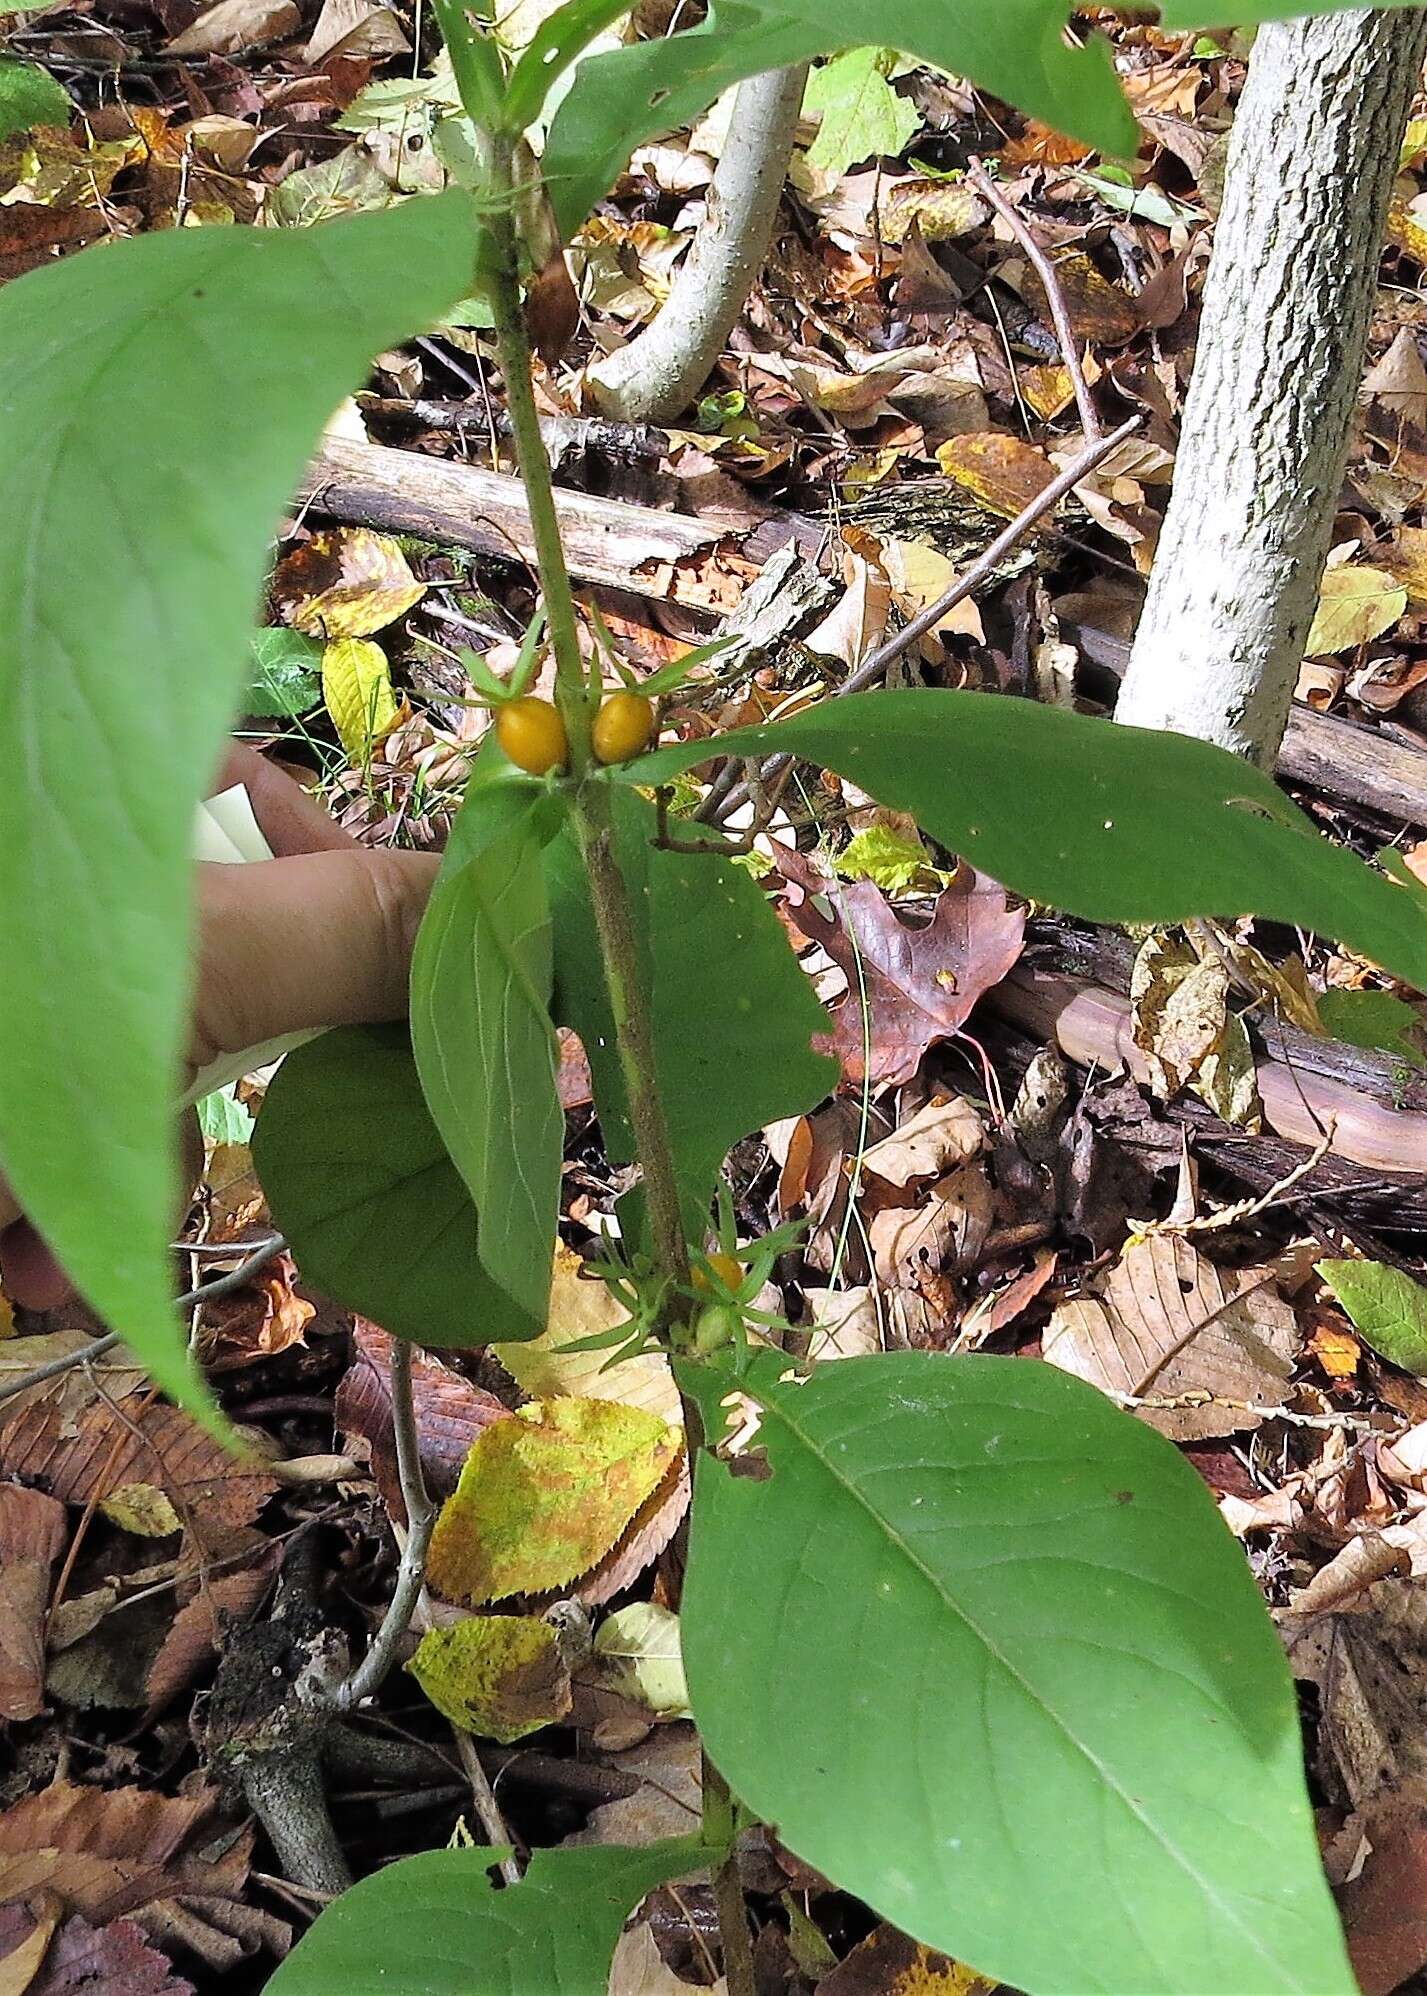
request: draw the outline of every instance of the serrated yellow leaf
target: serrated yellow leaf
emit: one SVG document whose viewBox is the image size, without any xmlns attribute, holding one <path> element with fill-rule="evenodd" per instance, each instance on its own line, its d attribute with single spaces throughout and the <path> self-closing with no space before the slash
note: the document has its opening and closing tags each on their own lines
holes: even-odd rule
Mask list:
<svg viewBox="0 0 1427 1996">
<path fill-rule="evenodd" d="M 379 646 L 368 639 L 343 638 L 326 645 L 322 659 L 322 686 L 324 703 L 347 753 L 356 761 L 364 760 L 391 732 L 400 711 L 391 684 L 387 659 Z"/>
<path fill-rule="evenodd" d="M 496 1342 L 489 1348 L 526 1394 L 536 1399 L 569 1396 L 611 1400 L 641 1409 L 677 1427 L 681 1420 L 681 1405 L 667 1357 L 659 1352 L 643 1353 L 611 1364 L 611 1349 L 569 1351 L 570 1345 L 630 1323 L 629 1313 L 606 1283 L 583 1276 L 582 1258 L 563 1244 L 556 1244 L 546 1328 L 537 1338 L 515 1343 Z"/>
<path fill-rule="evenodd" d="M 1319 602 L 1305 648 L 1309 656 L 1342 652 L 1380 636 L 1401 618 L 1407 605 L 1407 591 L 1401 583 L 1384 569 L 1362 564 L 1345 563 L 1324 572 Z"/>
<path fill-rule="evenodd" d="M 536 1616 L 479 1616 L 427 1632 L 407 1666 L 434 1707 L 450 1722 L 474 1734 L 508 1744 L 569 1714 L 572 1700 L 571 1686 L 554 1628 Z"/>
<path fill-rule="evenodd" d="M 681 1443 L 680 1431 L 650 1413 L 609 1400 L 562 1397 L 530 1404 L 485 1430 L 470 1448 L 456 1491 L 444 1504 L 429 1547 L 428 1572 L 432 1585 L 448 1598 L 472 1606 L 565 1586 L 603 1559 L 676 1461 Z"/>
<path fill-rule="evenodd" d="M 158 1487 L 140 1482 L 119 1486 L 100 1502 L 98 1508 L 107 1518 L 121 1529 L 143 1537 L 166 1537 L 182 1529 L 182 1522 L 167 1495 Z"/>
</svg>

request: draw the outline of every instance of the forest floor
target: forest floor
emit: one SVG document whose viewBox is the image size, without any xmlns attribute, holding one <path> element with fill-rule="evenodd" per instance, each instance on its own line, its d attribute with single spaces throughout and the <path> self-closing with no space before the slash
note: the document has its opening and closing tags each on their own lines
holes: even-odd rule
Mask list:
<svg viewBox="0 0 1427 1996">
<path fill-rule="evenodd" d="M 738 1239 L 800 1223 L 761 1300 L 795 1353 L 830 1359 L 891 1348 L 1024 1354 L 1086 1377 L 1173 1439 L 1211 1488 L 1278 1620 L 1300 1682 L 1319 1830 L 1365 1989 L 1386 1993 L 1427 1964 L 1427 1595 L 1427 1180 L 1427 1038 L 1422 997 L 1320 939 L 1245 921 L 1126 936 L 1028 908 L 832 777 L 754 791 L 751 858 L 825 1004 L 844 1083 L 834 1099 L 741 1145 L 730 1174 Z M 726 630 L 736 638 L 664 711 L 666 733 L 695 738 L 829 695 L 882 646 L 888 679 L 1107 710 L 1126 659 L 1167 494 L 1243 45 L 1111 29 L 1146 144 L 1129 174 L 950 80 L 864 54 L 833 68 L 799 136 L 769 265 L 705 393 L 674 428 L 609 422 L 591 401 L 585 368 L 655 314 L 699 217 L 728 109 L 641 151 L 569 252 L 580 323 L 538 383 L 583 602 L 639 674 Z M 273 1233 L 247 1147 L 260 1078 L 205 1105 L 206 1169 L 178 1258 L 192 1288 L 238 1269 L 238 1283 L 193 1305 L 194 1340 L 228 1412 L 267 1438 L 263 1463 L 230 1461 L 119 1352 L 80 1364 L 99 1326 L 77 1305 L 0 1320 L 0 1982 L 9 1996 L 254 1992 L 324 1900 L 251 1814 L 234 1691 L 280 1583 L 291 1613 L 360 1642 L 390 1597 L 396 1484 L 383 1332 L 317 1294 Z M 497 369 L 477 309 L 387 355 L 342 410 L 278 544 L 243 736 L 284 759 L 360 841 L 440 847 L 485 726 L 461 652 L 507 669 L 534 599 Z M 0 20 L 8 53 L 44 68 L 70 101 L 0 139 L 0 280 L 106 238 L 175 226 L 299 226 L 439 190 L 438 126 L 456 105 L 428 23 L 372 0 L 88 0 Z M 691 1827 L 697 1745 L 681 1699 L 673 1620 L 685 1485 L 676 1468 L 570 1591 L 558 1718 L 504 1746 L 455 1732 L 399 1671 L 328 1776 L 330 1823 L 354 1873 L 503 1820 L 516 1844 L 642 1839 Z M 1427 118 L 1405 143 L 1336 544 L 1279 776 L 1322 831 L 1365 854 L 1392 843 L 1427 880 Z M 561 1253 L 542 1361 L 519 1381 L 492 1356 L 432 1355 L 416 1367 L 423 1455 L 434 1490 L 448 1494 L 470 1443 L 529 1394 L 590 1386 L 591 1365 L 548 1349 L 609 1324 L 607 1292 L 579 1278 L 629 1180 L 603 1153 L 580 1048 L 566 1037 L 560 1079 L 569 1122 Z M 987 1985 L 937 1966 L 766 1838 L 745 1853 L 764 1996 L 864 1996 Z M 614 1996 L 711 1985 L 718 1973 L 712 1895 L 699 1885 L 655 1893 L 615 1970 Z M 1086 446 L 1078 386 L 1105 430 L 1138 420 L 1054 511 L 1031 520 L 1039 494 Z M 979 561 L 974 587 L 930 636 L 900 651 L 887 641 Z M 1351 1317 L 1317 1264 L 1355 1261 Z M 431 488 L 436 463 L 503 481 Z M 1054 260 L 1056 302 L 1035 276 L 1026 237 Z M 528 34 L 540 0 L 518 0 L 508 27 Z M 1053 328 L 1057 301 L 1075 335 L 1071 366 Z"/>
</svg>

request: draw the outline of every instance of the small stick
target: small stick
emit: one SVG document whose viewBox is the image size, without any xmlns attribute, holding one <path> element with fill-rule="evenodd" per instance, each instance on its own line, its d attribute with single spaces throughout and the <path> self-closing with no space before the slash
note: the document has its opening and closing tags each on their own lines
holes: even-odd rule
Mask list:
<svg viewBox="0 0 1427 1996">
<path fill-rule="evenodd" d="M 1026 221 L 985 170 L 979 158 L 971 158 L 965 178 L 1006 223 L 1036 271 L 1046 295 L 1063 360 L 1069 375 L 1086 440 L 1094 441 L 1104 434 L 1084 373 L 1058 271 L 1032 233 Z"/>
<path fill-rule="evenodd" d="M 492 1846 L 511 1845 L 512 1839 L 489 1779 L 477 1753 L 473 1740 L 461 1727 L 453 1725 L 452 1731 L 471 1794 L 476 1814 Z M 507 1856 L 499 1860 L 497 1867 L 506 1886 L 520 1885 L 522 1875 L 520 1865 L 514 1856 Z"/>
<path fill-rule="evenodd" d="M 186 1292 L 175 1299 L 175 1309 L 186 1311 L 204 1302 L 227 1294 L 239 1288 L 288 1245 L 284 1236 L 274 1235 L 260 1244 L 234 1269 Z M 118 1333 L 110 1333 L 0 1385 L 0 1403 L 73 1368 L 91 1363 L 115 1348 L 122 1341 Z"/>
<path fill-rule="evenodd" d="M 422 1590 L 427 1551 L 437 1512 L 428 1494 L 420 1458 L 413 1399 L 411 1344 L 399 1338 L 392 1340 L 390 1367 L 393 1428 L 401 1490 L 406 1512 L 406 1532 L 396 1581 L 385 1616 L 361 1661 L 331 1695 L 332 1708 L 339 1712 L 350 1712 L 378 1690 L 395 1660 L 397 1647 L 411 1623 Z"/>
<path fill-rule="evenodd" d="M 866 689 L 880 679 L 887 668 L 986 580 L 1005 556 L 1044 515 L 1139 426 L 1142 418 L 1135 414 L 1113 431 L 1095 438 L 1030 502 L 947 591 L 869 655 L 828 697 L 835 698 Z M 694 817 L 706 821 L 721 822 L 750 795 L 747 783 L 724 792 L 715 807 L 715 815 L 706 816 L 710 800 L 720 788 L 718 781 Z M 761 767 L 760 776 L 765 783 L 793 761 L 792 755 L 771 756 Z"/>
</svg>

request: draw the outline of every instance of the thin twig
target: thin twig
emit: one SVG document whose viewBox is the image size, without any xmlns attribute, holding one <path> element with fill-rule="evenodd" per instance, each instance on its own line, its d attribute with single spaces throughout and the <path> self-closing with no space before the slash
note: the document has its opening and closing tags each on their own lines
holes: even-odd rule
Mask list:
<svg viewBox="0 0 1427 1996">
<path fill-rule="evenodd" d="M 410 1342 L 399 1338 L 392 1341 L 390 1368 L 393 1427 L 401 1492 L 406 1512 L 406 1533 L 391 1599 L 380 1627 L 359 1664 L 331 1695 L 331 1705 L 339 1712 L 348 1712 L 376 1693 L 395 1660 L 397 1648 L 409 1627 L 422 1590 L 427 1551 L 437 1512 L 428 1494 L 420 1458 L 412 1388 L 412 1359 Z"/>
<path fill-rule="evenodd" d="M 1064 364 L 1070 377 L 1084 433 L 1088 441 L 1096 440 L 1104 433 L 1086 380 L 1058 271 L 1035 238 L 1026 221 L 985 170 L 979 158 L 972 157 L 965 178 L 1006 223 L 1033 266 L 1045 292 Z"/>
<path fill-rule="evenodd" d="M 512 1839 L 489 1779 L 479 1758 L 472 1737 L 461 1728 L 453 1725 L 452 1729 L 461 1763 L 467 1779 L 477 1817 L 491 1845 L 497 1847 L 511 1845 Z M 523 1873 L 515 1856 L 506 1856 L 498 1861 L 497 1867 L 505 1885 L 519 1885 Z"/>
<path fill-rule="evenodd" d="M 208 1300 L 223 1296 L 241 1287 L 288 1245 L 284 1235 L 274 1235 L 263 1242 L 232 1270 L 184 1293 L 175 1299 L 175 1310 L 186 1311 Z M 122 1341 L 117 1333 L 109 1333 L 0 1385 L 0 1403 L 69 1370 L 93 1362 L 115 1348 Z"/>
<path fill-rule="evenodd" d="M 974 592 L 1032 527 L 1140 425 L 1141 416 L 1132 416 L 1113 431 L 1094 439 L 1029 503 L 949 589 L 878 647 L 827 697 L 836 698 L 871 687 L 883 676 L 889 666 L 942 621 L 951 609 Z M 694 815 L 705 822 L 721 822 L 750 795 L 747 783 L 725 792 L 711 813 L 708 797 Z M 794 759 L 788 754 L 772 756 L 761 765 L 760 778 L 766 783 Z M 717 781 L 710 797 L 720 788 Z"/>
<path fill-rule="evenodd" d="M 1286 1407 L 1235 1399 L 1198 1389 L 1167 1396 L 1148 1396 L 1102 1387 L 1101 1391 L 1118 1406 L 1128 1409 L 1162 1412 L 1188 1411 L 1211 1406 L 1232 1409 L 1265 1420 L 1281 1421 L 1298 1427 L 1328 1431 L 1345 1430 L 1373 1433 L 1382 1432 L 1370 1417 L 1351 1413 L 1306 1414 Z"/>
</svg>

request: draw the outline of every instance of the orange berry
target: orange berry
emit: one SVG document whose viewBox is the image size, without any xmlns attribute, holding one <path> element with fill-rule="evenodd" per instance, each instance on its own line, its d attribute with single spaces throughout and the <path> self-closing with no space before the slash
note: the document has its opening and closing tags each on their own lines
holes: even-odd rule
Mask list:
<svg viewBox="0 0 1427 1996">
<path fill-rule="evenodd" d="M 653 703 L 643 695 L 626 690 L 615 693 L 603 701 L 593 721 L 592 744 L 595 756 L 602 763 L 608 765 L 626 762 L 639 754 L 648 746 L 654 730 L 655 714 Z"/>
<path fill-rule="evenodd" d="M 746 1272 L 742 1264 L 731 1254 L 714 1252 L 705 1256 L 704 1263 L 693 1271 L 692 1280 L 695 1289 L 707 1294 L 714 1294 L 716 1287 L 715 1278 L 728 1291 L 736 1294 L 744 1281 Z"/>
<path fill-rule="evenodd" d="M 540 776 L 563 766 L 568 761 L 568 743 L 564 722 L 557 709 L 549 701 L 531 696 L 524 696 L 503 704 L 497 712 L 496 731 L 500 746 L 511 762 L 532 775 Z"/>
</svg>

